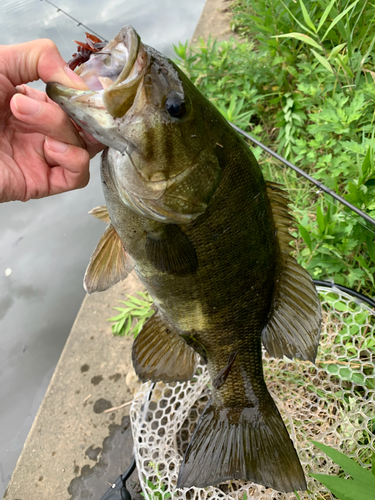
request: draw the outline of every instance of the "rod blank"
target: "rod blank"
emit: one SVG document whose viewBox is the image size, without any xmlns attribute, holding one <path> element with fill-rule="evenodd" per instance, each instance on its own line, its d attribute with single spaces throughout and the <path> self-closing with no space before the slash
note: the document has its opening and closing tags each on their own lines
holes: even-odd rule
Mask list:
<svg viewBox="0 0 375 500">
<path fill-rule="evenodd" d="M 284 158 L 280 155 L 269 148 L 256 139 L 251 136 L 235 125 L 230 123 L 233 128 L 242 135 L 271 155 L 296 172 L 318 187 L 318 188 L 332 197 L 364 219 L 371 224 L 375 226 L 375 220 L 367 214 L 353 205 L 342 197 L 329 188 L 319 181 L 315 179 L 305 172 Z"/>
</svg>

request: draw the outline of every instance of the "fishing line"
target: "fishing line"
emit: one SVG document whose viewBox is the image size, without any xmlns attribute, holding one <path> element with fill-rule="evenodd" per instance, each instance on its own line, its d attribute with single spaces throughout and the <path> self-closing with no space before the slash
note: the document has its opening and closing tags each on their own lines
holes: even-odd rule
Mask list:
<svg viewBox="0 0 375 500">
<path fill-rule="evenodd" d="M 39 1 L 43 1 L 51 5 L 56 9 L 57 9 L 57 12 L 61 12 L 72 20 L 77 23 L 77 26 L 81 26 L 88 30 L 89 31 L 103 40 L 103 41 L 108 42 L 108 40 L 107 40 L 97 33 L 92 29 L 73 17 L 62 9 L 57 6 L 49 0 L 41 0 Z"/>
<path fill-rule="evenodd" d="M 296 209 L 296 204 L 299 202 L 295 200 L 296 195 L 292 198 L 293 191 L 300 193 L 304 193 L 309 192 L 313 196 L 321 195 L 325 193 L 319 189 L 317 191 L 313 186 L 309 186 L 309 181 L 303 178 L 301 179 L 298 175 L 296 172 L 296 177 L 292 179 L 300 180 L 302 188 L 293 187 L 289 185 L 289 181 L 284 175 L 283 183 L 284 183 L 286 192 L 291 194 L 291 199 L 292 199 Z M 354 224 L 358 224 L 363 227 L 366 231 L 370 232 L 375 238 L 375 227 L 370 226 L 363 221 L 361 217 L 357 217 L 353 214 L 346 212 L 342 211 L 336 201 L 331 199 L 329 195 L 328 196 L 324 196 L 324 200 L 334 208 L 335 212 L 332 213 L 338 215 L 342 214 L 345 219 Z M 280 164 L 275 160 L 272 164 L 280 167 Z M 263 165 L 259 157 L 258 161 L 260 165 Z M 283 172 L 290 172 L 284 169 Z"/>
<path fill-rule="evenodd" d="M 70 52 L 71 50 L 71 44 L 68 44 L 60 29 L 59 30 L 59 26 L 57 22 L 54 22 L 55 26 L 54 26 L 64 44 L 65 44 L 67 51 Z M 45 12 L 46 17 L 48 17 L 48 12 L 47 8 L 43 3 L 43 8 Z"/>
</svg>

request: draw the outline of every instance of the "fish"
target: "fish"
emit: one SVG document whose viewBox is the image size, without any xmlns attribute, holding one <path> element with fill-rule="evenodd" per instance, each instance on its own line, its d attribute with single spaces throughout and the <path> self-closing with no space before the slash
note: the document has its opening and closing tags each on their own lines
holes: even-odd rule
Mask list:
<svg viewBox="0 0 375 500">
<path fill-rule="evenodd" d="M 105 47 L 94 53 L 75 70 L 90 88 L 86 91 L 71 89 L 55 83 L 47 83 L 46 93 L 81 127 L 107 146 L 101 158 L 102 183 L 107 205 L 93 210 L 93 215 L 107 222 L 108 226 L 89 262 L 84 281 L 88 293 L 103 291 L 123 279 L 134 269 L 152 298 L 154 312 L 134 341 L 132 353 L 134 368 L 141 381 L 183 382 L 193 378 L 199 359 L 206 363 L 211 381 L 211 398 L 204 409 L 184 456 L 177 482 L 177 488 L 205 487 L 233 479 L 253 482 L 285 492 L 306 489 L 306 481 L 296 450 L 264 380 L 262 365 L 262 343 L 270 356 L 315 361 L 319 342 L 321 317 L 320 302 L 310 276 L 291 255 L 291 227 L 293 220 L 288 208 L 289 201 L 281 185 L 264 180 L 260 167 L 249 147 L 207 98 L 203 96 L 178 66 L 153 48 L 143 43 L 134 28 L 126 25 Z"/>
</svg>

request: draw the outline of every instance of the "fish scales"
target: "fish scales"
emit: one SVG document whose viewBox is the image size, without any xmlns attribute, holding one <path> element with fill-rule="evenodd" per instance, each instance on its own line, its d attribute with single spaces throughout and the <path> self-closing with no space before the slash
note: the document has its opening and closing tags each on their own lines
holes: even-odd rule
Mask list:
<svg viewBox="0 0 375 500">
<path fill-rule="evenodd" d="M 198 355 L 206 362 L 212 383 L 211 399 L 204 410 L 184 457 L 176 487 L 207 486 L 231 479 L 251 480 L 281 491 L 292 491 L 306 488 L 305 478 L 295 450 L 275 404 L 267 389 L 262 372 L 262 341 L 270 355 L 315 360 L 319 339 L 321 314 L 317 295 L 309 276 L 291 256 L 289 228 L 292 221 L 287 208 L 288 201 L 279 185 L 265 182 L 258 164 L 245 142 L 236 134 L 223 117 L 176 66 L 152 48 L 144 45 L 133 28 L 127 26 L 101 51 L 94 54 L 75 71 L 94 89 L 83 93 L 49 83 L 47 91 L 79 125 L 109 147 L 103 154 L 101 171 L 107 208 L 95 209 L 93 214 L 110 224 L 92 257 L 85 276 L 85 286 L 89 293 L 106 289 L 135 269 L 153 299 L 155 312 L 134 341 L 133 365 L 141 380 L 172 382 L 188 380 L 193 376 Z M 102 76 L 106 76 L 106 88 L 101 89 Z"/>
<path fill-rule="evenodd" d="M 119 201 L 115 188 L 112 184 L 112 196 L 106 196 L 110 201 L 108 208 L 112 223 L 121 239 L 127 242 L 127 251 L 131 256 L 136 255 L 136 272 L 152 295 L 157 306 L 165 313 L 176 328 L 185 334 L 194 333 L 194 337 L 207 349 L 208 366 L 212 380 L 225 366 L 231 351 L 239 351 L 238 365 L 246 366 L 247 377 L 243 379 L 238 368 L 233 367 L 227 381 L 217 396 L 225 404 L 231 406 L 248 403 L 246 385 L 253 384 L 256 379 L 263 380 L 261 365 L 261 332 L 269 313 L 273 290 L 273 280 L 276 264 L 276 252 L 275 229 L 270 219 L 270 207 L 265 191 L 265 184 L 257 169 L 248 169 L 249 162 L 256 164 L 252 154 L 240 138 L 235 137 L 234 144 L 227 144 L 224 136 L 219 139 L 224 143 L 222 158 L 225 167 L 221 184 L 215 193 L 206 212 L 183 230 L 197 251 L 199 266 L 196 273 L 180 277 L 158 271 L 150 264 L 145 251 L 145 239 L 148 233 L 163 228 L 163 224 L 139 216 L 129 209 L 124 210 Z M 225 157 L 227 151 L 237 151 L 238 158 L 232 159 Z M 106 174 L 107 170 L 102 168 L 107 190 L 111 181 Z M 196 313 L 196 303 L 200 304 L 199 316 Z M 198 324 L 203 324 L 204 330 L 197 329 Z M 246 198 L 251 201 L 244 206 Z M 254 226 L 261 229 L 254 232 Z M 218 342 L 223 348 L 217 349 Z M 258 384 L 264 390 L 264 384 Z"/>
</svg>

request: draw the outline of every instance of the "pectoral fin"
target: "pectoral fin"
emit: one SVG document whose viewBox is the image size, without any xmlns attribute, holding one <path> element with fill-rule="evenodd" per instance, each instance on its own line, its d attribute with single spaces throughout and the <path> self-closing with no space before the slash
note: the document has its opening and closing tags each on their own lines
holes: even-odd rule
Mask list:
<svg viewBox="0 0 375 500">
<path fill-rule="evenodd" d="M 293 220 L 288 211 L 288 200 L 278 184 L 267 183 L 267 193 L 270 199 L 280 252 L 279 256 L 275 282 L 275 288 L 271 312 L 268 322 L 262 333 L 263 344 L 270 355 L 276 357 L 281 357 L 285 355 L 289 358 L 297 357 L 303 360 L 315 361 L 320 336 L 321 314 L 320 302 L 314 285 L 308 272 L 300 266 L 290 254 L 291 249 L 289 242 L 293 239 L 288 230 Z"/>
<path fill-rule="evenodd" d="M 157 311 L 147 322 L 134 341 L 133 346 L 132 356 L 134 368 L 141 381 L 145 381 L 150 380 L 154 382 L 158 381 L 169 382 L 178 381 L 183 382 L 191 379 L 194 374 L 197 358 L 194 350 L 189 346 L 186 343 L 174 329 L 167 324 Z"/>
<path fill-rule="evenodd" d="M 146 240 L 146 252 L 147 258 L 151 261 L 155 268 L 163 272 L 178 274 L 180 275 L 194 272 L 198 266 L 198 261 L 196 251 L 189 239 L 181 229 L 181 228 L 173 224 L 167 224 L 162 230 L 153 232 L 148 234 Z"/>
<path fill-rule="evenodd" d="M 90 294 L 106 290 L 118 282 L 126 278 L 133 268 L 133 264 L 131 259 L 126 253 L 122 243 L 116 231 L 111 224 L 109 225 L 100 240 L 92 255 L 84 277 L 84 286 L 86 291 Z"/>
</svg>

